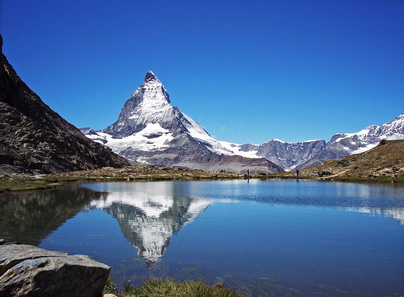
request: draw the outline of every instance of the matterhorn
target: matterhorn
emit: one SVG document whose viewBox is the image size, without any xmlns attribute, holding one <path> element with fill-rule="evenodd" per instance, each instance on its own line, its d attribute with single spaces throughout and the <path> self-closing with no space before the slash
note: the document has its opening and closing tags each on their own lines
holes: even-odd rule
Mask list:
<svg viewBox="0 0 404 297">
<path fill-rule="evenodd" d="M 150 164 L 168 166 L 174 166 L 213 171 L 246 172 L 256 172 L 271 173 L 283 171 L 283 169 L 264 158 L 249 158 L 234 154 L 233 150 L 229 149 L 224 142 L 217 141 L 197 123 L 171 104 L 167 90 L 152 71 L 148 71 L 142 84 L 125 103 L 116 122 L 101 131 L 95 131 L 89 128 L 80 129 L 86 136 L 109 147 L 116 153 L 124 157 L 133 164 Z"/>
</svg>

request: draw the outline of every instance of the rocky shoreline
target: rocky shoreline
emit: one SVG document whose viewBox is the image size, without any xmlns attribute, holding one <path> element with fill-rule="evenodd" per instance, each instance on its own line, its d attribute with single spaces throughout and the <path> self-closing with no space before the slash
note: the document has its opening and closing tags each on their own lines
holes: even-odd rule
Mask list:
<svg viewBox="0 0 404 297">
<path fill-rule="evenodd" d="M 212 285 L 199 281 L 177 282 L 171 279 L 160 279 L 150 278 L 144 281 L 142 287 L 125 286 L 125 292 L 120 292 L 109 276 L 111 268 L 107 265 L 96 261 L 85 255 L 72 255 L 65 253 L 47 250 L 23 243 L 10 242 L 0 239 L 0 297 L 15 297 L 19 296 L 34 297 L 51 297 L 55 296 L 62 297 L 106 297 L 129 296 L 166 296 L 169 291 L 171 296 L 217 296 L 242 297 L 235 289 L 227 288 L 220 284 Z"/>
</svg>

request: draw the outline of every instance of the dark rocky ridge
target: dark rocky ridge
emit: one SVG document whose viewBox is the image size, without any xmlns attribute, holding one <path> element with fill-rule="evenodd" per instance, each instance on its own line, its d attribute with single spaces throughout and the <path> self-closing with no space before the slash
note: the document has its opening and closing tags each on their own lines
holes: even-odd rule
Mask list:
<svg viewBox="0 0 404 297">
<path fill-rule="evenodd" d="M 42 101 L 39 96 L 30 89 L 21 79 L 7 60 L 2 51 L 2 39 L 0 35 L 0 116 L 0 164 L 8 164 L 14 166 L 20 171 L 33 171 L 47 173 L 61 171 L 82 170 L 98 168 L 107 166 L 119 168 L 130 164 L 124 158 L 115 154 L 107 148 L 87 138 L 75 127 L 65 120 Z"/>
<path fill-rule="evenodd" d="M 272 140 L 263 144 L 258 147 L 257 155 L 263 157 L 287 170 L 291 170 L 297 167 L 313 157 L 316 153 L 324 149 L 326 145 L 325 140 L 319 140 L 300 142 L 290 143 L 284 142 L 277 140 Z"/>
</svg>

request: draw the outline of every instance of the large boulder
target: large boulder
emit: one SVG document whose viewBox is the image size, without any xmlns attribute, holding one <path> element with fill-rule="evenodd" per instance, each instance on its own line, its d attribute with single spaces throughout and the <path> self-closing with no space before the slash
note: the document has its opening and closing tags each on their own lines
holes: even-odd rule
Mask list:
<svg viewBox="0 0 404 297">
<path fill-rule="evenodd" d="M 102 291 L 104 287 L 110 271 L 110 267 L 104 264 L 95 261 L 87 256 L 81 255 L 71 255 L 64 253 L 49 251 L 24 244 L 11 244 L 0 242 L 0 296 L 39 296 L 44 297 L 48 296 L 69 297 L 82 296 L 95 297 L 102 296 Z"/>
</svg>

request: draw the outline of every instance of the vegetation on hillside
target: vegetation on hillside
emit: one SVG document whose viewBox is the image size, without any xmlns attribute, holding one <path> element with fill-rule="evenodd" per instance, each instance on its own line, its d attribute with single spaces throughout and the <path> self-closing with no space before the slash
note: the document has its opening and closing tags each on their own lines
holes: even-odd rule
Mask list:
<svg viewBox="0 0 404 297">
<path fill-rule="evenodd" d="M 382 140 L 379 145 L 368 151 L 358 154 L 348 156 L 341 160 L 329 160 L 320 165 L 313 166 L 300 170 L 299 177 L 304 178 L 316 178 L 324 180 L 354 181 L 399 182 L 404 182 L 404 140 L 396 140 L 390 141 Z M 281 177 L 289 177 L 296 176 L 295 171 L 277 175 Z"/>
</svg>

